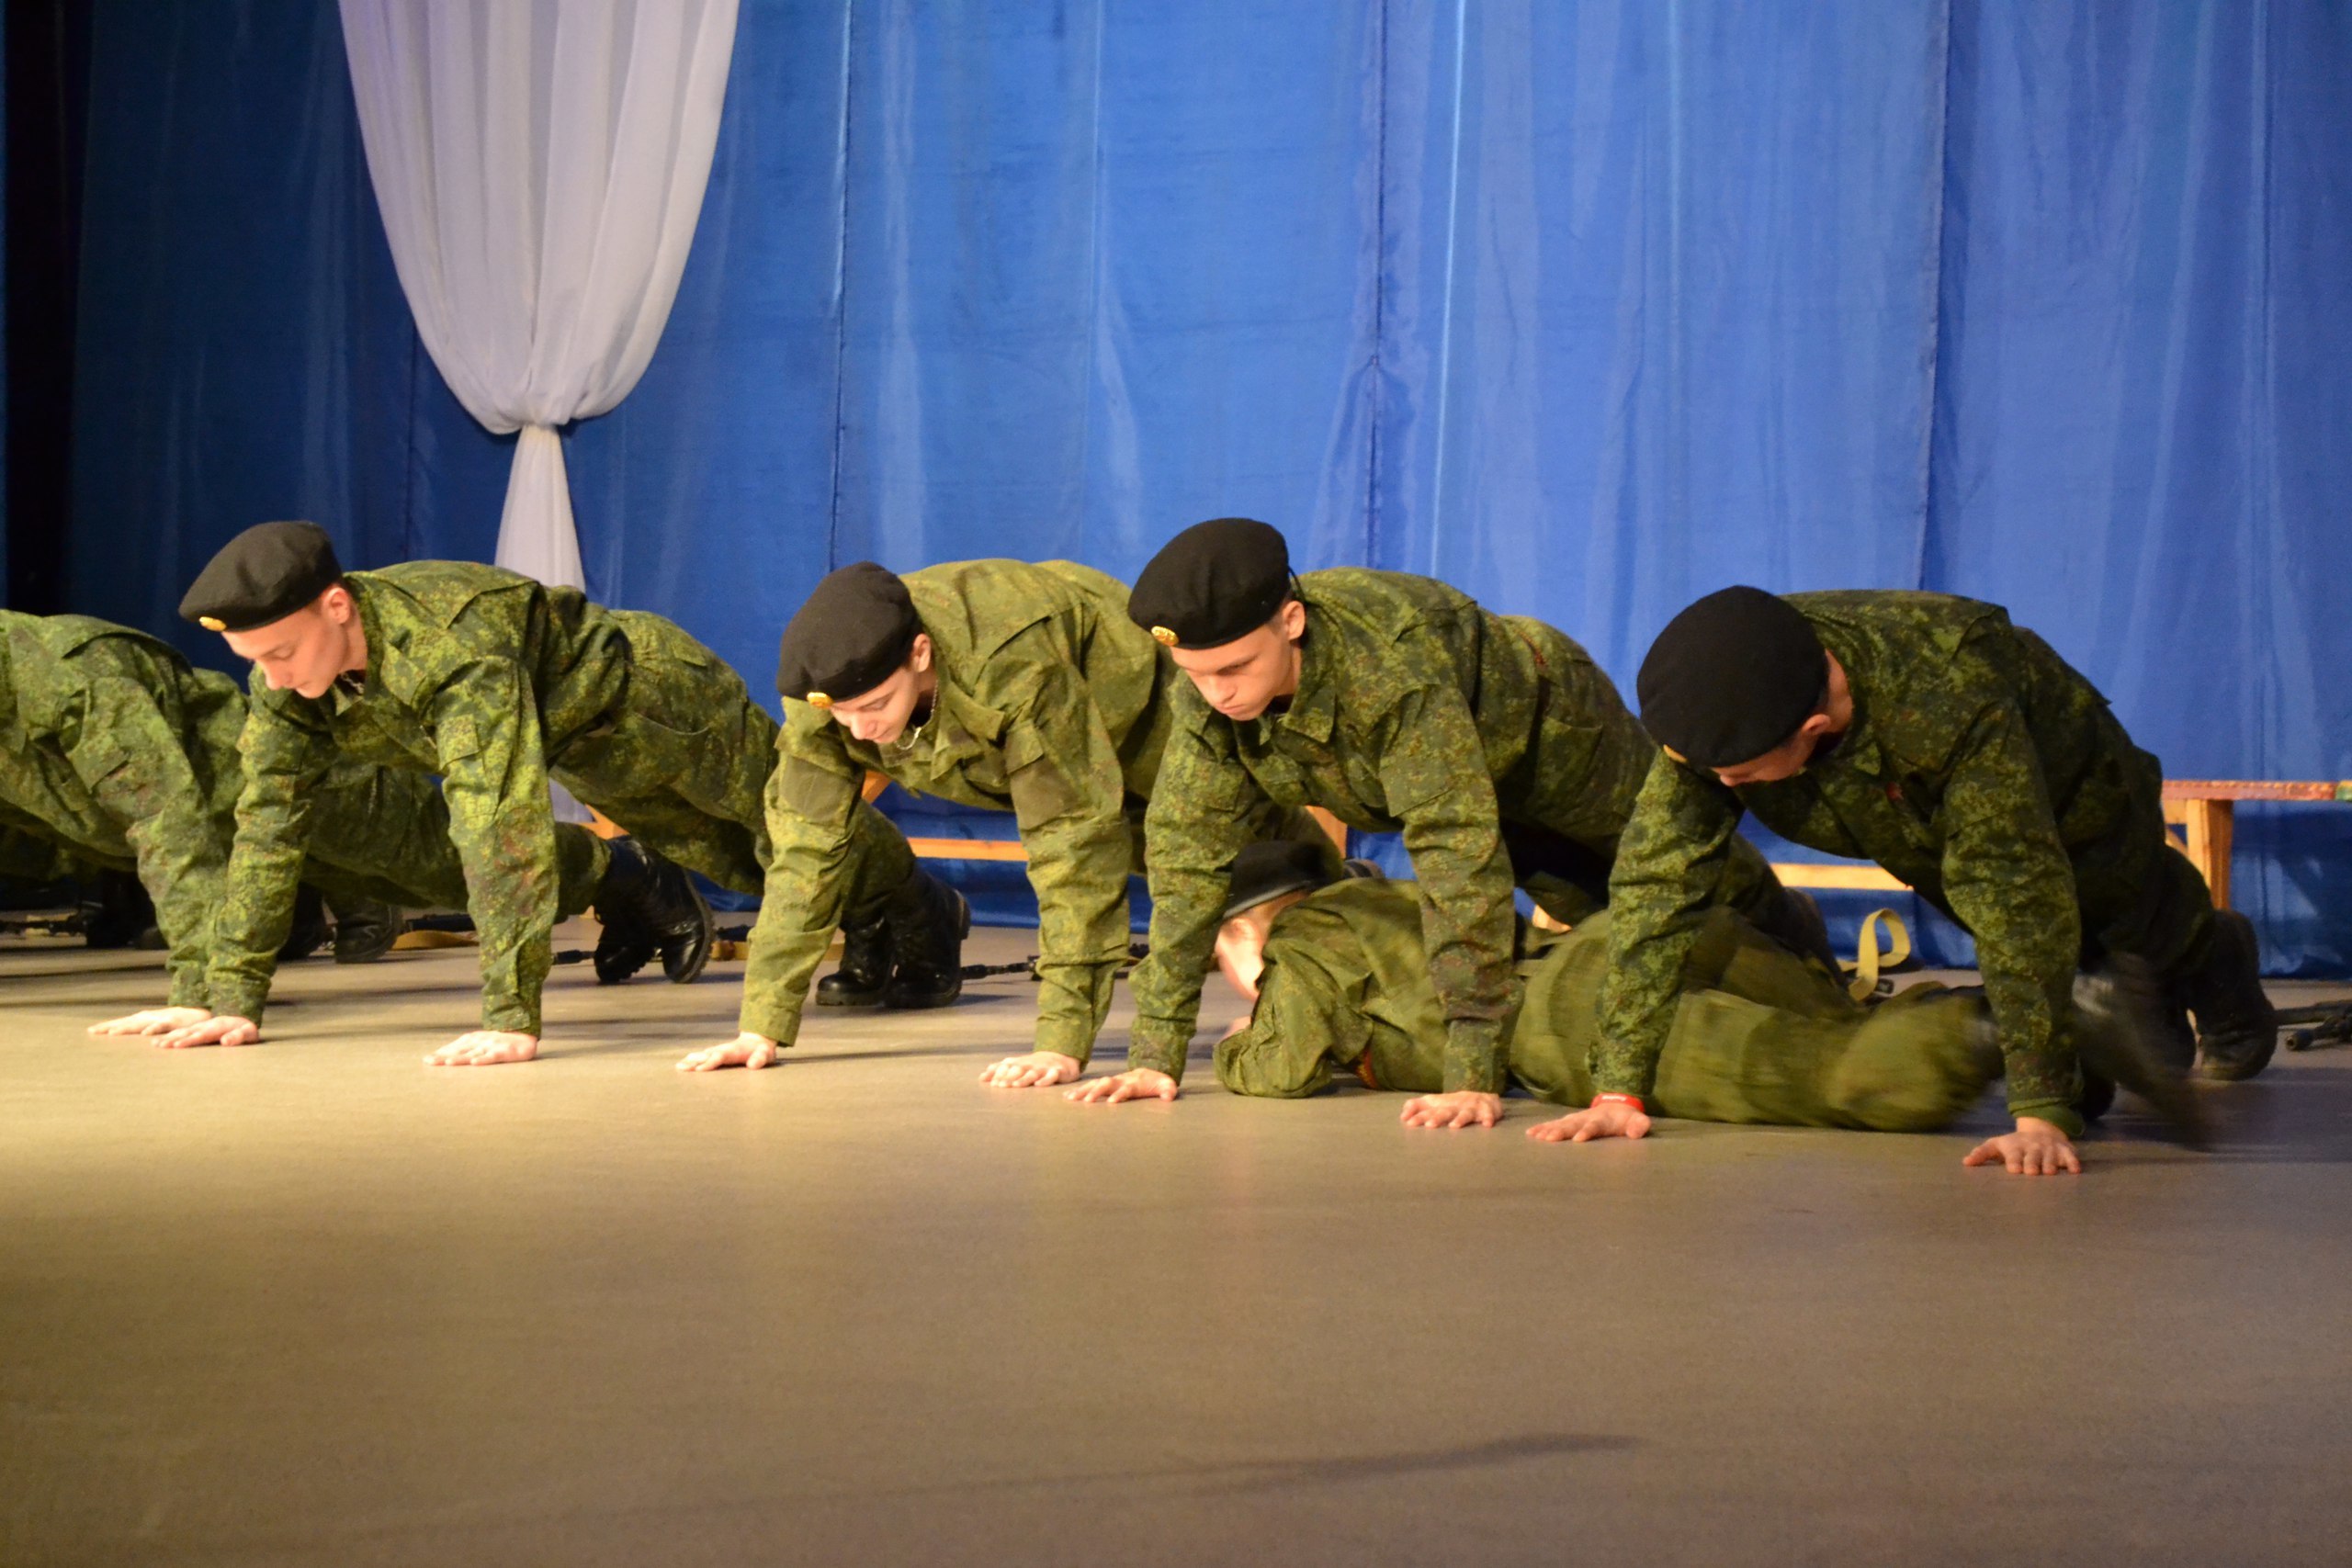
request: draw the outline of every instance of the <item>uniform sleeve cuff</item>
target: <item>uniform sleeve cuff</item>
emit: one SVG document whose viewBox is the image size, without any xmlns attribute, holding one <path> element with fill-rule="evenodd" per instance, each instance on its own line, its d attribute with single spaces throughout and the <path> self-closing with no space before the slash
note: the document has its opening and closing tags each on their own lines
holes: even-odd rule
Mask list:
<svg viewBox="0 0 2352 1568">
<path fill-rule="evenodd" d="M 1639 1097 L 1647 1101 L 1654 1092 L 1657 1063 L 1664 1051 L 1665 1041 L 1647 1042 L 1604 1036 L 1598 1048 L 1589 1055 L 1588 1062 L 1592 1092 L 1624 1094 Z"/>
<path fill-rule="evenodd" d="M 2011 1102 L 2007 1108 L 2012 1118 L 2031 1117 L 2058 1126 L 2071 1139 L 2078 1139 L 2084 1135 L 2086 1125 L 2079 1112 L 2072 1106 L 2063 1101 L 2052 1100 L 2020 1103 Z"/>
<path fill-rule="evenodd" d="M 1034 1041 L 1034 1051 L 1057 1053 L 1075 1059 L 1082 1069 L 1091 1060 L 1092 1031 L 1071 1023 L 1041 1019 Z"/>
<path fill-rule="evenodd" d="M 1470 1091 L 1501 1094 L 1507 1083 L 1498 1029 L 1491 1025 L 1456 1021 L 1449 1025 L 1442 1077 L 1445 1093 Z"/>
<path fill-rule="evenodd" d="M 537 1010 L 518 1006 L 485 1006 L 482 1014 L 481 1028 L 486 1032 L 524 1033 L 537 1038 L 541 1032 L 541 1018 Z"/>
<path fill-rule="evenodd" d="M 210 1009 L 216 1015 L 243 1018 L 258 1025 L 261 1021 L 266 998 L 266 991 L 215 985 L 210 987 Z"/>
<path fill-rule="evenodd" d="M 746 1003 L 739 1012 L 739 1032 L 760 1035 L 775 1041 L 781 1046 L 789 1046 L 795 1043 L 801 1017 L 798 1010 L 761 1006 Z"/>
<path fill-rule="evenodd" d="M 1181 1082 L 1190 1039 L 1177 1039 L 1161 1031 L 1148 1031 L 1138 1028 L 1131 1030 L 1127 1055 L 1127 1070 L 1148 1069 L 1158 1071 Z"/>
</svg>

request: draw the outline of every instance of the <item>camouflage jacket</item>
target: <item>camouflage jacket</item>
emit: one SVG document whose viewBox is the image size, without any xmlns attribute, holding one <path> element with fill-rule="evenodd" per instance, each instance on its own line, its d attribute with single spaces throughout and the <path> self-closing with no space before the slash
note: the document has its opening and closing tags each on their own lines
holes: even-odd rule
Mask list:
<svg viewBox="0 0 2352 1568">
<path fill-rule="evenodd" d="M 204 1006 L 213 912 L 222 898 L 239 780 L 236 740 L 243 716 L 243 699 L 229 676 L 194 670 L 171 648 L 143 634 L 82 616 L 40 617 L 0 610 L 0 805 L 10 821 L 100 864 L 134 865 L 152 899 L 167 945 L 171 1006 Z"/>
<path fill-rule="evenodd" d="M 2072 977 L 2082 954 L 2081 897 L 2102 890 L 2078 885 L 2076 858 L 2097 866 L 2096 846 L 2150 823 L 2161 777 L 2156 760 L 2132 744 L 2098 691 L 2034 634 L 2013 626 L 2000 607 L 1944 595 L 1894 590 L 1789 594 L 1845 671 L 1854 703 L 1853 723 L 1834 746 L 1789 780 L 1727 790 L 1709 774 L 1657 755 L 1626 830 L 1611 881 L 1612 945 L 1592 1079 L 1603 1090 L 1646 1093 L 1674 1010 L 1677 977 L 1743 811 L 1796 843 L 1882 864 L 1973 932 L 2006 1065 L 2009 1110 L 2077 1131 L 2078 1069 L 2067 1021 Z"/>
<path fill-rule="evenodd" d="M 863 773 L 872 770 L 915 792 L 1014 814 L 1040 908 L 1038 1047 L 1087 1060 L 1128 948 L 1127 880 L 1134 856 L 1128 803 L 1150 794 L 1167 736 L 1163 689 L 1177 677 L 1152 638 L 1126 617 L 1125 587 L 1105 574 L 1075 563 L 987 560 L 927 567 L 902 579 L 933 649 L 939 688 L 922 728 L 885 748 L 856 740 L 846 728 L 797 698 L 788 700 L 766 801 L 773 857 L 746 980 L 741 1028 L 787 1043 L 795 1038 L 809 979 L 842 915 L 842 872 Z"/>
<path fill-rule="evenodd" d="M 1268 829 L 1279 809 L 1314 804 L 1363 830 L 1401 831 L 1419 882 L 1428 968 L 1443 1009 L 1445 1089 L 1500 1090 L 1505 1077 L 1498 1034 L 1520 993 L 1512 969 L 1513 872 L 1499 832 L 1504 816 L 1540 822 L 1609 854 L 1631 808 L 1651 747 L 1605 677 L 1572 640 L 1541 622 L 1493 615 L 1446 584 L 1405 574 L 1340 568 L 1299 579 L 1308 619 L 1299 685 L 1287 708 L 1242 724 L 1216 715 L 1186 682 L 1177 693 L 1169 747 L 1146 818 L 1153 910 L 1149 956 L 1137 972 L 1130 1065 L 1181 1075 L 1235 854 Z"/>
<path fill-rule="evenodd" d="M 211 975 L 214 1010 L 259 1020 L 277 949 L 282 944 L 309 839 L 309 796 L 312 786 L 341 755 L 440 774 L 481 945 L 484 1028 L 536 1033 L 559 903 L 560 872 L 548 784 L 549 763 L 572 741 L 607 726 L 629 682 L 629 645 L 621 616 L 565 590 L 481 563 L 420 561 L 347 574 L 368 644 L 365 676 L 338 682 L 317 699 L 270 688 L 256 671 L 243 738 L 244 782 Z"/>
</svg>

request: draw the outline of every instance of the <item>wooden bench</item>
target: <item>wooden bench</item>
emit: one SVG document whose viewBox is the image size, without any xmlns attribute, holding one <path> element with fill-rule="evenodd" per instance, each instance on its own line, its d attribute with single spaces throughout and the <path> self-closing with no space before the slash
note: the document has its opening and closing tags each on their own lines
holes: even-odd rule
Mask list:
<svg viewBox="0 0 2352 1568">
<path fill-rule="evenodd" d="M 2229 908 L 2235 804 L 2241 801 L 2352 802 L 2352 781 L 2272 781 L 2167 780 L 2163 789 L 2165 820 L 2181 831 L 2172 841 L 2203 874 L 2217 908 Z M 1774 870 L 1786 886 L 1828 890 L 1908 891 L 1909 886 L 1878 865 L 1859 862 L 1774 863 Z M 1017 840 L 971 840 L 956 838 L 911 838 L 909 842 L 919 856 L 939 859 L 1013 862 L 1026 861 L 1025 850 Z M 1347 829 L 1329 812 L 1312 807 L 1309 811 L 1344 852 L 1348 844 Z M 876 774 L 867 776 L 865 797 L 874 799 L 888 784 Z"/>
<path fill-rule="evenodd" d="M 2235 804 L 2245 801 L 2352 802 L 2352 781 L 2270 781 L 2167 780 L 2163 786 L 2163 807 L 2165 823 L 2182 830 L 2172 841 L 2203 874 L 2217 908 L 2230 908 Z M 1849 862 L 1824 863 L 1775 863 L 1774 869 L 1787 886 L 1829 889 L 1907 890 L 1906 886 L 1876 865 Z"/>
<path fill-rule="evenodd" d="M 2352 802 L 2352 781 L 2263 781 L 2167 780 L 2164 787 L 2165 821 L 2184 829 L 2179 845 L 2205 876 L 2217 908 L 2230 908 L 2234 807 L 2238 801 Z"/>
</svg>

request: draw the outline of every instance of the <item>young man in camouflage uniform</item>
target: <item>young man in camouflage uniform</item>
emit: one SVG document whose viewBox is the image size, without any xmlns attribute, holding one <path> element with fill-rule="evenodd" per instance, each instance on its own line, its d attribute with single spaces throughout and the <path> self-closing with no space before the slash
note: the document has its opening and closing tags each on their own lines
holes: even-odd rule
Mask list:
<svg viewBox="0 0 2352 1568">
<path fill-rule="evenodd" d="M 1177 693 L 1168 749 L 1146 819 L 1153 910 L 1149 955 L 1134 976 L 1137 1009 L 1126 1072 L 1071 1090 L 1072 1099 L 1101 1102 L 1176 1092 L 1233 861 L 1276 807 L 1321 806 L 1359 829 L 1401 832 L 1416 870 L 1430 969 L 1445 1013 L 1444 1091 L 1417 1108 L 1431 1125 L 1493 1124 L 1506 1078 L 1499 1034 L 1521 989 L 1511 964 L 1516 879 L 1561 919 L 1574 920 L 1607 897 L 1607 874 L 1652 748 L 1606 677 L 1564 633 L 1535 620 L 1493 615 L 1449 586 L 1420 577 L 1349 568 L 1293 576 L 1283 536 L 1252 519 L 1217 519 L 1183 531 L 1143 571 L 1129 605 L 1190 679 Z M 1724 897 L 1768 930 L 1826 957 L 1826 942 L 1753 850 L 1740 855 Z"/>
<path fill-rule="evenodd" d="M 174 649 L 143 634 L 83 616 L 38 617 L 0 610 L 0 819 L 21 829 L 20 843 L 46 842 L 59 860 L 137 872 L 168 949 L 168 1005 L 93 1026 L 92 1033 L 169 1035 L 209 1018 L 214 914 L 221 907 L 242 774 L 237 742 L 246 716 L 245 696 L 225 674 L 192 669 Z M 311 845 L 299 873 L 305 887 L 325 892 L 345 917 L 337 931 L 337 955 L 348 963 L 380 953 L 396 932 L 391 907 L 462 906 L 465 889 L 443 802 L 428 779 L 342 761 L 320 780 L 313 796 Z"/>
<path fill-rule="evenodd" d="M 848 933 L 843 965 L 817 987 L 820 1005 L 881 999 L 905 1005 L 929 1000 L 942 967 L 919 934 L 937 915 L 890 918 L 887 908 L 857 908 L 857 888 L 914 887 L 926 906 L 951 899 L 953 915 L 967 921 L 960 897 L 921 875 L 899 830 L 861 797 L 860 782 L 871 771 L 918 792 L 1014 815 L 1039 907 L 1039 1010 L 1034 1052 L 996 1063 L 981 1076 L 999 1087 L 1038 1087 L 1077 1079 L 1089 1057 L 1129 947 L 1128 877 L 1135 863 L 1142 800 L 1150 795 L 1167 735 L 1164 691 L 1173 675 L 1157 643 L 1127 617 L 1125 588 L 1103 573 L 1075 563 L 987 560 L 938 565 L 899 576 L 872 562 L 845 567 L 824 579 L 783 633 L 777 682 L 787 710 L 766 807 L 775 856 L 752 953 L 738 1041 L 687 1056 L 682 1068 L 766 1065 L 795 1040 L 810 976 L 836 924 Z M 920 940 L 892 965 L 883 933 L 912 926 Z"/>
<path fill-rule="evenodd" d="M 609 609 L 492 565 L 424 561 L 344 574 L 324 532 L 309 524 L 271 523 L 247 530 L 215 557 L 182 602 L 183 615 L 223 635 L 257 671 L 242 744 L 243 782 L 210 971 L 217 1017 L 189 1032 L 195 1043 L 254 1039 L 270 955 L 282 939 L 300 864 L 316 841 L 316 784 L 345 757 L 440 777 L 481 947 L 484 1025 L 425 1058 L 433 1066 L 529 1061 L 537 1052 L 553 925 L 568 910 L 565 888 L 589 886 L 630 918 L 608 921 L 595 958 L 600 978 L 622 978 L 658 948 L 667 975 L 681 983 L 699 973 L 712 941 L 709 912 L 673 860 L 741 892 L 760 889 L 764 833 L 759 806 L 775 728 L 728 667 L 674 625 L 653 615 Z M 556 831 L 550 778 L 634 835 L 616 841 Z"/>
<path fill-rule="evenodd" d="M 1921 984 L 1883 1002 L 1857 1002 L 1831 970 L 1793 954 L 1719 906 L 1703 913 L 1649 1099 L 1661 1114 L 1683 1119 L 1917 1132 L 1942 1126 L 1974 1104 L 2003 1066 L 1983 996 Z M 1427 966 L 1412 886 L 1375 877 L 1333 882 L 1327 869 L 1283 846 L 1253 846 L 1236 862 L 1231 902 L 1216 942 L 1219 968 L 1254 1007 L 1216 1048 L 1216 1078 L 1232 1093 L 1298 1099 L 1348 1074 L 1374 1089 L 1426 1095 L 1442 1086 L 1442 1013 Z M 1510 1079 L 1538 1100 L 1582 1107 L 1592 1093 L 1586 1058 L 1597 1037 L 1596 1000 L 1608 965 L 1610 911 L 1600 912 L 1564 935 L 1521 924 L 1519 968 L 1526 1001 L 1505 1027 Z M 2182 1088 L 2127 1043 L 2136 997 L 2090 983 L 2079 1018 L 2086 1046 L 2143 1094 L 2177 1105 Z M 1529 1129 L 1531 1138 L 1561 1142 L 1574 1130 L 1552 1120 Z"/>
<path fill-rule="evenodd" d="M 2082 1079 L 2065 1000 L 2077 966 L 2143 962 L 2198 1018 L 2204 1076 L 2235 1079 L 2261 1070 L 2275 1045 L 2275 1019 L 2260 985 L 2253 931 L 2242 916 L 2215 911 L 2195 867 L 2169 847 L 2160 812 L 2161 765 L 2133 744 L 2094 686 L 1996 606 L 1939 594 L 1892 591 L 1772 594 L 1735 587 L 1698 601 L 1661 632 L 1638 677 L 1645 722 L 1665 749 L 1649 771 L 1611 878 L 1611 964 L 1590 1076 L 1600 1095 L 1570 1121 L 1578 1138 L 1643 1133 L 1642 1106 L 1677 1007 L 1679 973 L 1698 939 L 1702 915 L 1729 870 L 1735 826 L 1747 811 L 1792 841 L 1880 863 L 1973 932 L 2004 1055 L 2015 1132 L 1985 1142 L 1969 1157 L 2031 1174 L 2077 1170 Z M 2189 1043 L 2181 1020 L 2177 1065 L 2186 1067 Z"/>
</svg>

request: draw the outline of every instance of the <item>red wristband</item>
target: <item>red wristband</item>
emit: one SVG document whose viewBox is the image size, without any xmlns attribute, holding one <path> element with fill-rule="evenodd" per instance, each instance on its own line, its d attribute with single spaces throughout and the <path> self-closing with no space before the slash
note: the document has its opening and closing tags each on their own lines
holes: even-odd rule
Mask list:
<svg viewBox="0 0 2352 1568">
<path fill-rule="evenodd" d="M 1637 1110 L 1644 1110 L 1642 1097 L 1624 1093 L 1604 1092 L 1596 1094 L 1590 1102 L 1592 1107 L 1597 1107 L 1604 1103 L 1617 1103 L 1626 1105 Z"/>
</svg>

